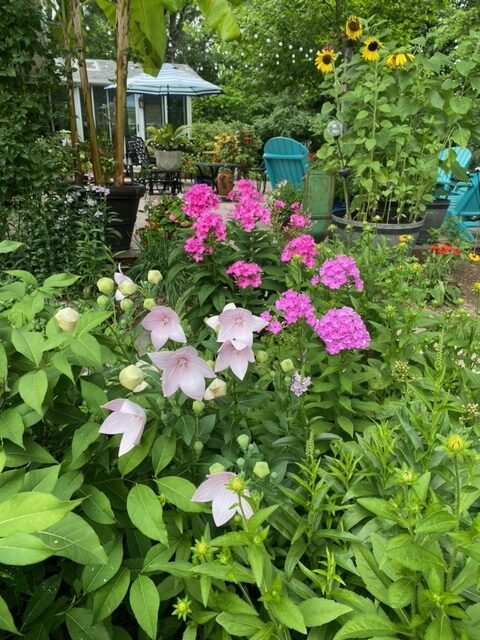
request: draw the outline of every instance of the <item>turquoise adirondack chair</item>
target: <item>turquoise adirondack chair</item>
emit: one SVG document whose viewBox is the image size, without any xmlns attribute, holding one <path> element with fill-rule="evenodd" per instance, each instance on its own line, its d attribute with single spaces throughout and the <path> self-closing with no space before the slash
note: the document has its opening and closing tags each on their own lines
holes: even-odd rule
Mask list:
<svg viewBox="0 0 480 640">
<path fill-rule="evenodd" d="M 456 155 L 456 161 L 459 166 L 466 171 L 470 164 L 472 157 L 472 153 L 468 148 L 462 149 L 459 147 L 454 147 L 442 150 L 438 156 L 439 161 L 443 161 L 447 160 L 449 153 L 454 152 Z M 441 188 L 447 196 L 448 195 L 456 182 L 452 179 L 452 171 L 447 172 L 439 166 L 437 178 L 437 187 Z"/>
<path fill-rule="evenodd" d="M 450 204 L 447 213 L 446 218 L 454 218 L 465 240 L 474 242 L 480 233 L 480 169 L 478 169 L 470 175 L 470 181 L 466 183 L 461 182 L 456 185 L 449 196 Z"/>
<path fill-rule="evenodd" d="M 292 139 L 284 137 L 275 137 L 268 140 L 265 145 L 263 157 L 267 177 L 274 189 L 279 182 L 286 181 L 297 187 L 301 187 L 305 176 L 308 170 L 308 149 L 300 143 Z"/>
</svg>

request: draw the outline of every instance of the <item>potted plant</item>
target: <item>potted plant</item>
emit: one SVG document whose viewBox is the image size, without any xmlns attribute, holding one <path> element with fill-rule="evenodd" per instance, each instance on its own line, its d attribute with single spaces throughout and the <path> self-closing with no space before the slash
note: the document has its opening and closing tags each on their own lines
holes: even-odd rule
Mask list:
<svg viewBox="0 0 480 640">
<path fill-rule="evenodd" d="M 478 67 L 478 38 L 473 33 L 464 39 L 450 56 L 437 52 L 432 55 L 424 54 L 425 39 L 417 38 L 409 48 L 399 48 L 371 36 L 357 42 L 350 39 L 348 54 L 344 55 L 327 46 L 317 53 L 316 66 L 324 76 L 323 90 L 327 98 L 323 105 L 319 122 L 322 129 L 326 124 L 325 142 L 316 154 L 325 170 L 337 172 L 343 182 L 345 218 L 332 217 L 341 228 L 349 225 L 355 228 L 366 222 L 376 223 L 377 231 L 402 235 L 419 233 L 427 205 L 433 201 L 439 165 L 439 152 L 454 145 L 465 149 L 474 128 L 474 111 L 480 91 L 474 70 Z M 447 153 L 447 165 L 456 163 L 454 157 Z"/>
<path fill-rule="evenodd" d="M 167 123 L 160 128 L 150 126 L 146 129 L 150 137 L 147 140 L 147 146 L 155 152 L 156 164 L 159 169 L 166 171 L 176 171 L 180 170 L 182 162 L 182 150 L 189 145 L 190 141 L 188 135 L 189 125 L 182 125 L 175 129 L 171 123 Z"/>
</svg>

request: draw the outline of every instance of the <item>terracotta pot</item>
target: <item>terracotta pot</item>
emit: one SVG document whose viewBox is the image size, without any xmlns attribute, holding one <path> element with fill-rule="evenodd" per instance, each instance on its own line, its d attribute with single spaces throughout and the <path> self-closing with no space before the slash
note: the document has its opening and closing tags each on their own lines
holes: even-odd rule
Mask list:
<svg viewBox="0 0 480 640">
<path fill-rule="evenodd" d="M 215 183 L 217 191 L 220 196 L 225 196 L 229 194 L 232 190 L 234 185 L 234 177 L 233 172 L 229 169 L 220 169 L 215 180 Z"/>
</svg>

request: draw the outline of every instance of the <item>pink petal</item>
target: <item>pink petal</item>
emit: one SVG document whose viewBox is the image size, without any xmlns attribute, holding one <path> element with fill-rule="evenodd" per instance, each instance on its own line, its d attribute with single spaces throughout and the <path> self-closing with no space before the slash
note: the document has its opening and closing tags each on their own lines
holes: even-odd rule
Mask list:
<svg viewBox="0 0 480 640">
<path fill-rule="evenodd" d="M 168 325 L 156 324 L 154 328 L 152 328 L 151 333 L 151 340 L 154 348 L 158 349 L 162 347 L 167 341 L 169 337 L 170 331 Z"/>
<path fill-rule="evenodd" d="M 246 519 L 249 519 L 253 514 L 253 510 L 251 506 L 247 500 L 245 498 L 241 497 L 239 502 L 241 503 L 242 511 L 239 507 L 238 509 L 238 513 L 245 516 Z M 249 495 L 248 492 L 245 491 L 245 495 Z M 243 514 L 242 512 L 243 509 Z"/>
<path fill-rule="evenodd" d="M 106 418 L 100 427 L 99 432 L 106 435 L 113 435 L 123 433 L 135 424 L 138 419 L 134 416 L 115 412 Z"/>
<path fill-rule="evenodd" d="M 235 353 L 231 359 L 230 367 L 233 373 L 241 380 L 243 380 L 247 371 L 249 362 L 254 362 L 254 355 L 252 350 L 250 347 L 246 347 L 240 351 L 235 351 Z"/>
<path fill-rule="evenodd" d="M 235 510 L 234 506 L 239 500 L 238 495 L 232 491 L 226 489 L 220 492 L 213 498 L 212 505 L 212 515 L 216 526 L 221 526 L 230 520 L 235 514 Z"/>
<path fill-rule="evenodd" d="M 254 332 L 258 332 L 265 328 L 268 324 L 268 322 L 267 322 L 261 318 L 256 316 L 252 316 L 252 329 Z"/>
<path fill-rule="evenodd" d="M 180 324 L 181 323 L 178 323 L 171 327 L 170 328 L 170 332 L 169 336 L 171 340 L 182 343 L 186 343 L 186 337 L 184 332 Z"/>
<path fill-rule="evenodd" d="M 139 443 L 144 429 L 144 424 L 142 420 L 136 419 L 135 424 L 133 424 L 125 431 L 120 443 L 119 452 L 119 456 L 123 455 L 135 447 Z"/>
<path fill-rule="evenodd" d="M 162 322 L 166 317 L 170 322 L 175 321 L 179 322 L 178 315 L 171 309 L 167 307 L 161 306 L 155 306 L 145 317 L 142 322 L 142 326 L 147 330 L 152 330 L 156 328 L 157 324 Z"/>
<path fill-rule="evenodd" d="M 211 329 L 216 330 L 216 329 L 219 324 L 219 316 L 217 315 L 218 316 L 213 316 L 209 318 L 205 319 L 205 324 L 211 328 Z"/>
<path fill-rule="evenodd" d="M 127 276 L 120 272 L 115 272 L 114 275 L 114 279 L 116 284 L 119 285 L 123 282 L 127 280 L 130 280 Z"/>
<path fill-rule="evenodd" d="M 157 353 L 153 352 L 148 354 L 150 358 L 153 363 L 158 369 L 163 370 L 171 366 L 172 366 L 172 359 L 174 355 L 172 352 L 168 352 L 164 351 L 165 352 Z"/>
<path fill-rule="evenodd" d="M 223 472 L 208 476 L 206 480 L 200 485 L 194 494 L 191 499 L 194 502 L 207 502 L 212 501 L 215 496 L 222 487 L 235 477 L 235 474 L 231 472 Z"/>
<path fill-rule="evenodd" d="M 179 377 L 174 369 L 165 369 L 162 376 L 162 391 L 164 396 L 168 397 L 172 395 L 177 391 L 180 386 L 180 382 Z"/>
<path fill-rule="evenodd" d="M 113 411 L 121 411 L 122 407 L 123 407 L 124 399 L 120 398 L 108 402 L 102 405 L 101 404 L 101 408 L 106 409 Z"/>
<path fill-rule="evenodd" d="M 189 366 L 183 373 L 183 374 L 180 378 L 180 387 L 184 394 L 193 399 L 202 400 L 205 392 L 205 378 L 195 367 Z M 212 377 L 215 377 L 212 371 Z"/>
</svg>

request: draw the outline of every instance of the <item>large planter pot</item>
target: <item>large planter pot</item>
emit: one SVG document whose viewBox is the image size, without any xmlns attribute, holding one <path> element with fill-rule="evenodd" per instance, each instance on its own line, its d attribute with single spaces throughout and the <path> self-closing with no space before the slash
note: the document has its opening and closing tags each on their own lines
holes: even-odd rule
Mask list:
<svg viewBox="0 0 480 640">
<path fill-rule="evenodd" d="M 333 202 L 335 183 L 335 176 L 318 171 L 309 171 L 305 177 L 304 184 L 303 205 L 304 209 L 310 213 L 312 221 L 311 235 L 317 240 L 322 239 L 326 234 L 327 228 L 330 223 Z"/>
<path fill-rule="evenodd" d="M 132 185 L 114 186 L 109 187 L 110 192 L 107 197 L 107 204 L 108 208 L 115 218 L 110 224 L 110 228 L 118 232 L 119 237 L 115 234 L 110 241 L 110 245 L 114 251 L 125 251 L 129 249 L 131 242 L 140 200 L 145 193 L 146 189 L 144 185 L 140 184 L 130 184 Z"/>
<path fill-rule="evenodd" d="M 445 199 L 439 199 L 428 204 L 425 212 L 424 225 L 417 240 L 417 244 L 424 244 L 429 241 L 429 231 L 432 229 L 437 229 L 441 227 L 445 219 L 445 216 L 450 203 L 448 199 L 444 198 Z"/>
<path fill-rule="evenodd" d="M 391 246 L 398 245 L 400 236 L 407 235 L 413 237 L 410 246 L 414 245 L 423 227 L 423 218 L 421 221 L 401 224 L 379 223 L 369 222 L 368 224 L 374 231 L 373 240 L 374 244 L 379 244 L 386 241 Z M 337 226 L 339 237 L 345 242 L 355 242 L 359 240 L 363 234 L 366 223 L 337 216 L 332 214 L 332 222 Z M 345 230 L 348 225 L 349 230 Z"/>
<path fill-rule="evenodd" d="M 177 171 L 181 169 L 182 152 L 178 150 L 157 150 L 155 154 L 156 160 L 156 164 L 159 169 L 165 171 Z"/>
</svg>

